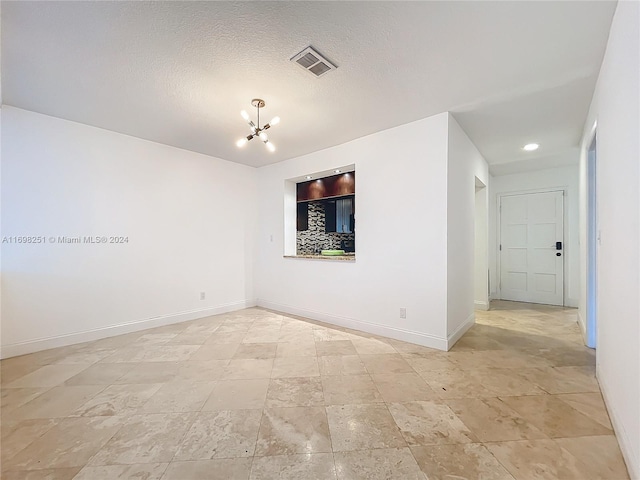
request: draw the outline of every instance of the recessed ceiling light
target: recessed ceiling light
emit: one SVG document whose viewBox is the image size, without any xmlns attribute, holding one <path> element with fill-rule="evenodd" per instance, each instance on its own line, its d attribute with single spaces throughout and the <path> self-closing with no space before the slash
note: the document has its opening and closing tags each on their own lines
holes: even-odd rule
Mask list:
<svg viewBox="0 0 640 480">
<path fill-rule="evenodd" d="M 528 151 L 534 151 L 538 149 L 539 148 L 539 144 L 535 143 L 530 143 L 532 144 L 528 144 L 523 147 L 523 150 Z"/>
<path fill-rule="evenodd" d="M 338 173 L 342 172 L 340 171 L 342 170 L 337 169 L 333 172 Z"/>
<path fill-rule="evenodd" d="M 308 180 L 312 179 L 312 177 L 308 175 L 306 177 L 307 181 Z"/>
</svg>

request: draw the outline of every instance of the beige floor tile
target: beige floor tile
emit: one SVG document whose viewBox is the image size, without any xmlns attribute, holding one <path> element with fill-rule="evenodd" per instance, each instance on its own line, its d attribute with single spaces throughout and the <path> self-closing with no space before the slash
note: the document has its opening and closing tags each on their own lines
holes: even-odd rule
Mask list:
<svg viewBox="0 0 640 480">
<path fill-rule="evenodd" d="M 454 352 L 450 352 L 451 357 L 456 364 L 461 368 L 465 369 L 470 368 L 474 369 L 486 367 L 489 368 L 507 368 L 516 369 L 538 367 L 548 367 L 552 364 L 543 357 L 526 352 L 510 349 L 504 350 L 470 351 Z"/>
<path fill-rule="evenodd" d="M 90 461 L 90 466 L 113 465 L 130 465 L 142 463 L 165 463 L 172 460 L 185 434 L 191 426 L 197 414 L 191 413 L 172 413 L 170 414 L 153 414 L 135 415 L 128 418 L 122 427 Z M 95 418 L 110 418 L 108 417 L 91 417 Z"/>
<path fill-rule="evenodd" d="M 327 405 L 350 404 L 378 403 L 383 402 L 382 397 L 369 375 L 342 375 L 340 376 L 322 376 L 321 379 L 323 388 L 325 403 Z"/>
<path fill-rule="evenodd" d="M 161 480 L 203 480 L 207 479 L 234 480 L 248 480 L 251 467 L 251 458 L 230 458 L 228 459 L 219 459 L 195 461 L 177 461 L 170 464 Z"/>
<path fill-rule="evenodd" d="M 552 395 L 542 396 L 508 397 L 502 397 L 501 400 L 518 413 L 527 421 L 552 438 L 584 436 L 593 435 L 609 435 L 613 432 L 599 423 L 582 414 L 568 404 Z"/>
<path fill-rule="evenodd" d="M 406 443 L 403 438 L 399 429 L 385 405 L 377 405 L 334 405 L 326 407 L 327 414 L 333 450 L 334 452 L 385 448 L 406 447 Z"/>
<path fill-rule="evenodd" d="M 519 372 L 532 382 L 547 392 L 551 394 L 584 393 L 595 392 L 600 392 L 599 386 L 595 377 L 595 370 L 591 367 L 555 367 L 551 368 L 538 368 L 524 369 Z"/>
<path fill-rule="evenodd" d="M 276 407 L 264 409 L 256 446 L 255 455 L 260 456 L 320 453 L 332 452 L 326 413 L 324 407 Z"/>
<path fill-rule="evenodd" d="M 70 378 L 76 375 L 90 366 L 87 364 L 70 364 L 68 365 L 46 365 L 6 385 L 9 388 L 44 387 L 52 387 L 61 384 Z"/>
<path fill-rule="evenodd" d="M 318 377 L 295 377 L 287 378 L 271 379 L 267 394 L 266 407 L 285 407 L 308 406 L 319 406 L 324 405 L 324 398 L 321 379 Z"/>
<path fill-rule="evenodd" d="M 197 333 L 199 332 L 192 333 L 184 332 L 176 336 L 167 342 L 168 345 L 178 344 L 187 345 L 203 345 L 208 339 L 212 333 L 207 332 L 205 333 Z"/>
<path fill-rule="evenodd" d="M 302 357 L 306 356 L 311 357 L 316 357 L 316 347 L 312 339 L 310 343 L 306 341 L 300 342 L 281 342 L 277 344 L 277 350 L 276 357 Z"/>
<path fill-rule="evenodd" d="M 315 337 L 313 336 L 313 332 L 311 328 L 303 330 L 285 329 L 283 327 L 280 331 L 278 342 L 281 343 L 285 343 L 305 345 L 311 346 L 315 344 Z"/>
<path fill-rule="evenodd" d="M 11 458 L 56 425 L 57 420 L 53 419 L 34 419 L 32 420 L 27 420 L 10 422 L 4 421 L 1 427 L 0 454 L 1 463 Z"/>
<path fill-rule="evenodd" d="M 273 367 L 274 359 L 232 359 L 225 368 L 221 377 L 222 380 L 247 379 L 270 378 Z"/>
<path fill-rule="evenodd" d="M 490 442 L 548 438 L 545 434 L 521 416 L 498 398 L 470 398 L 468 399 L 450 399 L 445 401 L 453 411 L 474 434 L 481 442 Z"/>
<path fill-rule="evenodd" d="M 369 374 L 383 374 L 406 373 L 416 373 L 413 369 L 400 354 L 387 354 L 367 355 L 361 354 L 360 356 Z"/>
<path fill-rule="evenodd" d="M 202 346 L 196 345 L 168 345 L 154 345 L 128 346 L 121 349 L 102 360 L 105 363 L 127 363 L 150 362 L 177 362 L 189 360 Z"/>
<path fill-rule="evenodd" d="M 280 338 L 280 329 L 271 327 L 255 329 L 252 327 L 244 336 L 241 343 L 277 343 Z"/>
<path fill-rule="evenodd" d="M 596 436 L 569 438 L 562 438 L 556 439 L 556 443 L 566 450 L 585 465 L 590 474 L 590 479 L 607 480 L 626 480 L 629 478 L 624 460 L 621 453 L 615 436 L 611 435 L 605 436 Z"/>
<path fill-rule="evenodd" d="M 394 448 L 390 449 L 380 449 L 349 452 L 338 452 L 334 454 L 337 476 L 338 480 L 424 480 L 425 478 L 408 448 Z"/>
<path fill-rule="evenodd" d="M 449 353 L 262 309 L 253 308 L 7 359 L 0 361 L 3 480 L 68 480 L 84 467 L 81 478 L 157 478 L 167 466 L 165 479 L 248 478 L 259 430 L 262 448 L 270 453 L 310 450 L 329 441 L 334 452 L 258 456 L 253 459 L 253 479 L 410 478 L 465 478 L 476 480 L 548 478 L 622 480 L 627 478 L 595 376 L 593 351 L 583 346 L 575 309 L 495 301 L 490 312 L 476 311 L 476 323 Z M 483 441 L 497 453 L 509 473 L 478 443 L 414 446 L 413 453 L 426 474 L 407 464 L 407 443 L 389 410 L 390 405 L 409 442 Z M 91 414 L 127 412 L 116 416 L 73 417 L 82 406 Z M 329 412 L 323 424 L 321 412 Z M 174 458 L 179 449 L 184 459 Z"/>
<path fill-rule="evenodd" d="M 584 415 L 606 427 L 607 428 L 612 429 L 612 427 L 608 413 L 601 394 L 599 393 L 588 393 L 566 394 L 557 395 L 556 397 L 569 405 Z"/>
<path fill-rule="evenodd" d="M 23 471 L 13 471 L 3 472 L 3 480 L 71 480 L 77 478 L 76 474 L 80 471 L 81 467 L 70 467 L 72 468 L 50 469 Z"/>
<path fill-rule="evenodd" d="M 51 388 L 49 387 L 43 387 L 37 388 L 33 387 L 27 388 L 3 388 L 0 391 L 0 396 L 1 400 L 0 407 L 0 412 L 4 418 L 12 411 L 17 408 L 34 399 Z"/>
<path fill-rule="evenodd" d="M 318 364 L 316 357 L 281 357 L 275 359 L 271 376 L 273 378 L 309 377 L 320 376 Z"/>
<path fill-rule="evenodd" d="M 448 369 L 428 371 L 422 370 L 418 372 L 419 374 L 434 391 L 438 395 L 443 398 L 466 398 L 489 397 L 496 396 L 493 392 L 483 385 L 480 379 L 475 376 L 472 371 L 459 368 L 448 368 Z"/>
<path fill-rule="evenodd" d="M 221 360 L 228 360 L 232 358 L 239 347 L 239 343 L 220 343 L 218 344 L 206 344 L 201 346 L 190 359 L 190 361 L 198 361 Z"/>
<path fill-rule="evenodd" d="M 579 462 L 575 457 L 551 440 L 528 440 L 487 444 L 486 446 L 498 460 L 513 476 L 517 480 L 549 480 L 553 479 L 572 480 L 584 480 L 592 478 L 585 465 Z"/>
<path fill-rule="evenodd" d="M 148 464 L 120 465 L 90 466 L 84 467 L 73 480 L 132 480 L 136 479 L 143 480 L 160 480 L 168 466 L 168 463 L 150 463 Z"/>
<path fill-rule="evenodd" d="M 262 414 L 262 410 L 223 410 L 225 411 L 203 412 L 198 414 L 175 456 L 174 460 L 178 461 L 193 460 L 206 460 L 216 458 L 228 458 L 249 457 L 253 456 Z"/>
<path fill-rule="evenodd" d="M 518 371 L 510 368 L 499 368 L 489 367 L 487 368 L 475 369 L 471 371 L 472 375 L 479 380 L 484 387 L 494 393 L 495 396 L 509 396 L 540 395 L 547 393 L 524 376 L 519 374 Z"/>
<path fill-rule="evenodd" d="M 127 364 L 130 368 L 129 372 L 114 382 L 114 384 L 152 384 L 165 383 L 174 380 L 179 370 L 180 362 L 143 362 L 145 363 Z"/>
<path fill-rule="evenodd" d="M 393 339 L 388 339 L 388 341 L 396 350 L 398 352 L 402 354 L 409 354 L 426 355 L 432 353 L 437 353 L 441 351 L 420 345 L 405 342 Z"/>
<path fill-rule="evenodd" d="M 146 401 L 139 412 L 152 413 L 194 412 L 200 411 L 212 392 L 215 382 L 201 382 L 195 383 L 191 381 L 179 380 L 165 384 Z"/>
<path fill-rule="evenodd" d="M 240 344 L 233 357 L 235 359 L 267 359 L 274 358 L 276 354 L 277 344 L 271 343 L 267 343 L 263 344 L 259 343 L 251 343 L 247 344 Z"/>
<path fill-rule="evenodd" d="M 587 348 L 582 344 L 563 342 L 561 346 L 550 348 L 539 348 L 531 353 L 544 358 L 554 367 L 577 366 L 595 366 L 595 350 Z M 580 335 L 578 338 L 582 340 Z"/>
<path fill-rule="evenodd" d="M 175 380 L 187 382 L 198 383 L 202 382 L 207 383 L 220 379 L 224 372 L 229 362 L 228 360 L 189 361 L 178 363 L 178 368 Z"/>
<path fill-rule="evenodd" d="M 103 363 L 99 363 L 90 366 L 78 374 L 65 381 L 65 385 L 71 386 L 76 385 L 109 385 L 115 382 L 126 374 L 131 371 L 131 365 L 119 363 L 113 364 Z"/>
<path fill-rule="evenodd" d="M 437 445 L 411 447 L 412 453 L 420 467 L 429 480 L 514 480 L 514 478 L 482 444 L 473 443 L 471 444 Z"/>
<path fill-rule="evenodd" d="M 62 419 L 50 429 L 11 458 L 3 462 L 3 468 L 10 470 L 38 470 L 44 466 L 48 468 L 67 468 L 84 466 L 91 457 L 121 428 L 123 419 L 118 417 L 93 417 L 91 418 L 70 418 Z"/>
<path fill-rule="evenodd" d="M 21 378 L 41 368 L 41 365 L 34 363 L 29 363 L 15 362 L 9 363 L 12 359 L 3 360 L 0 365 L 0 383 L 4 389 L 4 387 Z M 16 358 L 23 358 L 21 357 L 13 357 Z"/>
<path fill-rule="evenodd" d="M 14 410 L 10 414 L 10 418 L 15 419 L 58 418 L 70 416 L 74 414 L 75 410 L 92 398 L 106 387 L 100 385 L 98 386 L 65 386 L 55 387 L 40 395 L 34 399 Z"/>
<path fill-rule="evenodd" d="M 74 415 L 84 416 L 88 417 L 93 416 L 106 416 L 122 414 L 131 414 L 142 407 L 146 402 L 150 398 L 161 388 L 162 384 L 141 384 L 137 385 L 112 385 L 107 387 L 89 400 L 84 404 L 74 411 Z"/>
<path fill-rule="evenodd" d="M 337 340 L 333 341 L 316 341 L 316 351 L 318 356 L 333 356 L 356 355 L 357 353 L 353 344 L 350 340 Z"/>
<path fill-rule="evenodd" d="M 408 445 L 456 444 L 478 442 L 477 438 L 446 404 L 430 401 L 417 401 L 404 403 L 393 403 L 388 406 L 389 410 Z"/>
<path fill-rule="evenodd" d="M 238 410 L 261 409 L 264 407 L 270 380 L 266 379 L 252 379 L 230 380 L 219 381 L 215 384 L 209 397 L 202 408 L 203 411 L 226 410 Z"/>
<path fill-rule="evenodd" d="M 319 356 L 318 359 L 320 374 L 323 375 L 359 375 L 367 373 L 366 369 L 359 356 L 357 355 L 347 355 L 343 356 Z"/>
<path fill-rule="evenodd" d="M 431 353 L 425 354 L 403 354 L 403 358 L 413 367 L 415 371 L 419 373 L 425 371 L 427 372 L 435 370 L 457 368 L 457 364 L 454 362 L 451 354 L 447 352 Z"/>
<path fill-rule="evenodd" d="M 431 400 L 438 397 L 435 393 L 417 373 L 400 373 L 398 374 L 377 374 L 371 375 L 372 379 L 383 399 L 386 403 L 420 400 Z"/>
<path fill-rule="evenodd" d="M 214 344 L 233 344 L 238 345 L 241 343 L 247 332 L 245 331 L 223 331 L 224 326 L 222 326 L 215 332 L 206 340 L 205 345 Z"/>
<path fill-rule="evenodd" d="M 371 339 L 352 339 L 352 342 L 358 354 L 362 355 L 371 354 L 394 354 L 398 352 L 389 344 L 379 340 Z"/>
<path fill-rule="evenodd" d="M 330 453 L 317 453 L 313 454 L 306 454 L 286 455 L 263 457 L 255 457 L 252 464 L 250 480 L 271 480 L 275 479 L 284 480 L 335 480 L 336 476 L 333 455 Z"/>
</svg>

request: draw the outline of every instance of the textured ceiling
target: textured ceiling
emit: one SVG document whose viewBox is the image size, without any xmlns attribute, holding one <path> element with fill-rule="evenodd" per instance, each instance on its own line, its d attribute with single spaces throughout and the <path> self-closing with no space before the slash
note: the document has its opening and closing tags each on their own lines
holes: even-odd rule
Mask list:
<svg viewBox="0 0 640 480">
<path fill-rule="evenodd" d="M 536 155 L 547 157 L 575 147 L 580 135 L 606 43 L 615 2 L 451 2 L 2 2 L 2 85 L 3 103 L 255 166 L 261 166 L 308 153 L 445 111 L 451 110 L 490 163 L 504 163 L 532 157 L 519 149 L 532 140 L 542 144 Z M 243 108 L 256 115 L 249 103 L 254 96 L 266 99 L 263 120 L 279 114 L 282 123 L 268 132 L 278 151 L 270 154 L 256 139 L 240 150 L 234 141 L 250 132 L 238 112 Z M 340 68 L 317 79 L 288 60 L 310 44 Z"/>
</svg>

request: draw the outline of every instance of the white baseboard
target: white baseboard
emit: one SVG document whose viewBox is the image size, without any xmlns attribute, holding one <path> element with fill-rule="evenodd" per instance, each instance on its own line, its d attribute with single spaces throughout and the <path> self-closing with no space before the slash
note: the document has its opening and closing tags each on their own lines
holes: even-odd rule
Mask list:
<svg viewBox="0 0 640 480">
<path fill-rule="evenodd" d="M 451 349 L 456 342 L 474 325 L 475 321 L 475 313 L 472 313 L 452 334 L 448 336 L 447 341 L 447 351 Z"/>
<path fill-rule="evenodd" d="M 570 298 L 566 297 L 564 301 L 564 305 L 565 307 L 578 308 L 579 306 L 579 300 L 574 298 Z"/>
<path fill-rule="evenodd" d="M 86 342 L 161 326 L 188 321 L 251 307 L 257 305 L 254 299 L 241 302 L 226 304 L 208 308 L 165 315 L 148 319 L 133 321 L 84 331 L 44 338 L 40 338 L 12 344 L 3 345 L 0 350 L 0 359 L 8 358 L 54 348 Z"/>
<path fill-rule="evenodd" d="M 577 316 L 577 321 L 578 325 L 579 325 L 583 340 L 584 343 L 587 344 L 587 340 L 586 323 L 582 317 L 581 313 L 579 310 Z"/>
<path fill-rule="evenodd" d="M 490 306 L 489 301 L 474 301 L 474 306 L 475 310 L 488 311 Z"/>
<path fill-rule="evenodd" d="M 601 388 L 601 392 L 621 451 L 625 461 L 629 475 L 631 480 L 640 480 L 640 458 L 636 457 L 633 450 L 633 446 L 628 433 L 625 428 L 625 422 L 620 419 L 616 411 L 610 407 L 612 405 L 608 392 L 609 390 L 606 382 L 597 370 L 597 377 Z"/>
<path fill-rule="evenodd" d="M 259 298 L 256 303 L 259 307 L 308 318 L 314 320 L 373 334 L 408 342 L 427 347 L 446 351 L 447 341 L 445 338 L 399 328 L 376 324 L 351 318 L 338 316 L 296 307 L 294 306 L 270 302 Z"/>
</svg>

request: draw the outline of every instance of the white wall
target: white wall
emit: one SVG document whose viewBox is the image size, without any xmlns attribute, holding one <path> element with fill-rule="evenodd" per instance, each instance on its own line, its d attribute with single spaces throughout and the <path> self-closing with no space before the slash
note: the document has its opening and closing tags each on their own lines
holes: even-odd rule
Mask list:
<svg viewBox="0 0 640 480">
<path fill-rule="evenodd" d="M 597 376 L 622 450 L 632 479 L 640 479 L 640 226 L 640 147 L 639 143 L 640 27 L 640 4 L 636 2 L 619 2 L 614 16 L 606 51 L 585 128 L 582 145 L 580 185 L 581 189 L 581 264 L 586 265 L 586 152 L 589 146 L 593 126 L 597 121 L 597 200 L 598 226 L 602 239 L 597 247 L 598 264 L 597 281 Z M 586 314 L 586 279 L 584 269 L 581 273 L 581 290 L 580 315 L 583 320 Z"/>
<path fill-rule="evenodd" d="M 89 245 L 47 243 L 32 245 L 2 244 L 2 353 L 4 357 L 203 316 L 253 303 L 252 269 L 256 195 L 256 170 L 207 156 L 15 108 L 2 107 L 2 236 L 129 236 L 128 244 Z M 205 291 L 206 300 L 200 300 L 200 291 Z"/>
<path fill-rule="evenodd" d="M 579 212 L 578 165 L 572 166 L 541 170 L 534 172 L 491 177 L 489 188 L 489 261 L 491 298 L 498 298 L 497 287 L 498 283 L 497 256 L 499 244 L 498 219 L 498 195 L 503 194 L 521 192 L 531 192 L 549 189 L 566 189 L 565 204 L 564 235 L 564 243 L 563 247 L 565 260 L 564 285 L 564 300 L 566 306 L 577 307 L 580 298 L 579 279 L 580 266 L 579 247 Z"/>
<path fill-rule="evenodd" d="M 448 113 L 435 116 L 365 137 L 328 149 L 259 169 L 259 224 L 256 278 L 256 291 L 259 305 L 280 310 L 442 349 L 447 347 L 447 254 L 447 181 L 447 143 Z M 344 262 L 283 258 L 285 230 L 285 180 L 355 163 L 356 177 L 356 262 Z M 407 308 L 407 319 L 399 319 L 400 307 Z M 289 218 L 288 229 L 295 229 L 295 218 Z"/>
<path fill-rule="evenodd" d="M 449 114 L 447 193 L 447 327 L 449 349 L 474 322 L 475 244 L 476 177 L 484 184 L 488 184 L 488 168 L 487 163 L 454 118 Z"/>
</svg>

